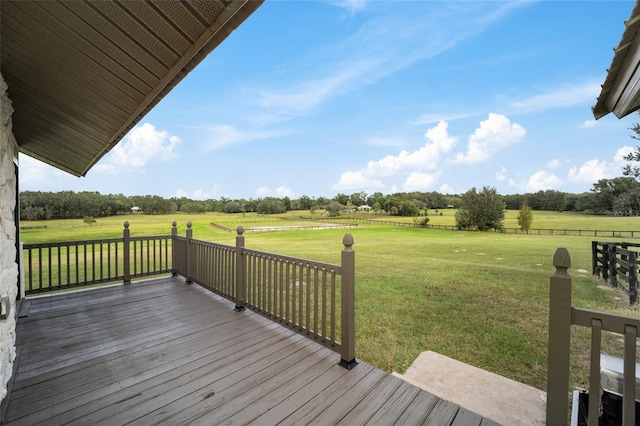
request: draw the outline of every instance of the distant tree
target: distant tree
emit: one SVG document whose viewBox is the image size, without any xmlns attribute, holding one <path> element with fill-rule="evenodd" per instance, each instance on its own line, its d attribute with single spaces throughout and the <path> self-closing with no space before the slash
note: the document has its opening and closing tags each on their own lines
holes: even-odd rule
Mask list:
<svg viewBox="0 0 640 426">
<path fill-rule="evenodd" d="M 626 176 L 632 177 L 636 179 L 640 179 L 640 166 L 628 164 L 623 167 L 623 175 Z M 640 146 L 636 146 L 636 150 L 629 153 L 629 154 L 623 157 L 624 160 L 628 162 L 636 163 L 640 162 Z M 636 140 L 640 140 L 640 123 L 636 122 L 630 129 L 634 133 L 630 137 Z"/>
<path fill-rule="evenodd" d="M 314 205 L 314 201 L 309 197 L 305 195 L 302 195 L 298 200 L 299 204 L 299 208 L 303 210 L 307 210 L 311 209 Z"/>
<path fill-rule="evenodd" d="M 96 219 L 94 217 L 90 216 L 86 216 L 83 218 L 83 222 L 88 225 L 92 225 L 92 224 L 96 223 Z"/>
<path fill-rule="evenodd" d="M 206 211 L 204 203 L 192 201 L 188 201 L 183 203 L 180 207 L 180 211 L 185 213 L 194 214 L 199 213 L 203 213 Z"/>
<path fill-rule="evenodd" d="M 385 210 L 385 206 L 387 197 L 380 192 L 375 192 L 375 193 L 368 197 L 367 198 L 367 204 L 372 207 L 377 211 Z M 378 207 L 375 206 L 377 205 Z"/>
<path fill-rule="evenodd" d="M 406 216 L 411 217 L 419 215 L 419 210 L 413 202 L 402 198 L 402 195 L 396 194 L 387 198 L 386 203 L 386 210 L 388 214 L 396 216 Z"/>
<path fill-rule="evenodd" d="M 532 208 L 527 205 L 526 200 L 522 205 L 519 211 L 517 220 L 521 230 L 527 232 L 530 230 L 531 225 L 533 221 L 533 212 Z"/>
<path fill-rule="evenodd" d="M 343 210 L 345 206 L 342 204 L 336 201 L 331 201 L 325 208 L 325 209 L 329 214 L 331 216 L 338 216 Z"/>
<path fill-rule="evenodd" d="M 355 193 L 354 193 L 349 197 L 349 201 L 350 201 L 352 205 L 357 207 L 360 206 L 367 204 L 367 193 L 363 191 Z"/>
<path fill-rule="evenodd" d="M 495 188 L 484 186 L 481 192 L 478 192 L 475 187 L 466 192 L 462 197 L 460 201 L 461 205 L 455 216 L 456 220 L 456 224 L 459 229 L 466 229 L 475 228 L 481 231 L 486 231 L 490 229 L 494 229 L 498 230 L 502 229 L 502 223 L 504 219 L 504 203 L 501 197 Z"/>
<path fill-rule="evenodd" d="M 239 201 L 229 201 L 224 204 L 223 211 L 226 213 L 238 213 L 242 212 L 242 207 Z"/>
<path fill-rule="evenodd" d="M 592 209 L 595 214 L 615 214 L 614 204 L 616 203 L 617 198 L 629 191 L 635 191 L 640 189 L 640 182 L 636 181 L 634 177 L 618 177 L 611 179 L 601 179 L 597 182 L 593 184 L 593 188 L 591 190 L 594 194 Z"/>
<path fill-rule="evenodd" d="M 343 206 L 346 205 L 349 200 L 349 196 L 346 196 L 348 195 L 342 193 L 338 193 L 332 200 L 333 201 L 335 201 L 343 205 Z"/>
<path fill-rule="evenodd" d="M 626 191 L 617 197 L 613 204 L 613 214 L 617 216 L 635 216 L 640 215 L 640 189 L 631 189 Z"/>
<path fill-rule="evenodd" d="M 268 197 L 260 201 L 257 206 L 257 212 L 261 214 L 274 214 L 285 213 L 287 210 L 285 205 L 283 201 L 279 199 L 275 198 Z"/>
</svg>

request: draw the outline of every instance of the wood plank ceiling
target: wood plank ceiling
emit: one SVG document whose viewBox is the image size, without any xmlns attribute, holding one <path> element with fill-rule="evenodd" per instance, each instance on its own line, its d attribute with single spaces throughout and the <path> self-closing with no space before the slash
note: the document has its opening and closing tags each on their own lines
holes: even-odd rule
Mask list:
<svg viewBox="0 0 640 426">
<path fill-rule="evenodd" d="M 1 55 L 0 70 L 7 84 L 13 108 L 13 131 L 21 152 L 75 175 L 84 176 L 93 165 L 112 148 L 183 78 L 262 4 L 263 0 L 198 0 L 42 1 L 2 0 L 0 7 L 1 21 Z"/>
</svg>

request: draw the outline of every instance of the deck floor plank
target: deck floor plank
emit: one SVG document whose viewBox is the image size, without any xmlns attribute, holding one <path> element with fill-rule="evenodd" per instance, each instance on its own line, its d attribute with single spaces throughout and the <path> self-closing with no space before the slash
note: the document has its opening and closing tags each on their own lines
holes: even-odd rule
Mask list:
<svg viewBox="0 0 640 426">
<path fill-rule="evenodd" d="M 50 425 L 177 424 L 250 424 L 259 425 L 338 424 L 432 424 L 441 425 L 460 424 L 494 424 L 485 419 L 360 361 L 356 368 L 348 370 L 338 366 L 339 355 L 317 342 L 252 311 L 235 312 L 233 303 L 196 285 L 186 285 L 181 277 L 164 277 L 126 285 L 111 286 L 30 298 L 16 328 L 20 357 L 3 425 Z"/>
</svg>

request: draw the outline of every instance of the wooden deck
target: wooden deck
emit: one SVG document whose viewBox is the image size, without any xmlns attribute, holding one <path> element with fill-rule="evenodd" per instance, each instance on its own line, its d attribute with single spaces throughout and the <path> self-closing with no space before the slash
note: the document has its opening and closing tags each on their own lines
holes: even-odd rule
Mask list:
<svg viewBox="0 0 640 426">
<path fill-rule="evenodd" d="M 120 285 L 26 300 L 23 304 L 17 328 L 18 359 L 13 387 L 3 425 L 60 424 L 106 425 L 137 424 L 251 424 L 260 425 L 283 424 L 383 424 L 485 425 L 494 423 L 362 362 L 351 371 L 338 366 L 340 355 L 319 344 L 253 312 L 234 312 L 232 303 L 195 285 L 185 285 L 181 278 L 167 277 L 129 285 Z"/>
</svg>

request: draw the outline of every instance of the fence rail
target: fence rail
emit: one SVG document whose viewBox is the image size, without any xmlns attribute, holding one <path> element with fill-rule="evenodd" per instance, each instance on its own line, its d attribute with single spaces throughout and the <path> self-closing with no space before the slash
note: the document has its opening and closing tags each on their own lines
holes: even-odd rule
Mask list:
<svg viewBox="0 0 640 426">
<path fill-rule="evenodd" d="M 349 369 L 355 366 L 355 254 L 352 248 L 354 240 L 350 234 L 344 236 L 340 265 L 292 257 L 245 248 L 244 227 L 237 227 L 236 247 L 193 239 L 191 223 L 187 223 L 186 237 L 178 237 L 175 222 L 172 231 L 174 273 L 184 276 L 189 283 L 194 282 L 234 302 L 236 310 L 250 309 L 298 332 L 341 354 L 341 365 Z"/>
<path fill-rule="evenodd" d="M 640 238 L 640 230 L 592 230 L 541 228 L 530 229 L 526 232 L 519 228 L 504 228 L 493 231 L 497 233 L 536 235 L 578 236 L 608 237 L 617 238 Z M 331 218 L 319 218 L 307 219 L 315 221 L 348 221 L 404 227 L 417 228 L 421 228 L 456 231 L 461 229 L 454 225 L 442 225 L 426 224 L 426 225 L 414 223 L 360 218 L 348 217 L 333 217 Z"/>
<path fill-rule="evenodd" d="M 23 244 L 25 294 L 32 294 L 118 281 L 130 282 L 132 278 L 138 278 L 171 272 L 171 236 L 158 236 L 130 237 L 128 222 L 125 222 L 123 236 L 119 238 L 64 242 Z"/>
<path fill-rule="evenodd" d="M 601 337 L 603 331 L 622 335 L 624 343 L 624 364 L 622 426 L 631 426 L 635 424 L 636 372 L 637 341 L 640 319 L 579 308 L 572 306 L 572 279 L 568 272 L 571 265 L 571 259 L 567 249 L 559 248 L 554 255 L 553 262 L 556 271 L 550 278 L 549 340 L 548 359 L 547 403 L 546 424 L 551 425 L 568 424 L 568 407 L 571 335 L 572 325 L 591 328 L 590 384 L 589 389 L 588 424 L 592 426 L 599 425 L 601 375 L 600 371 Z"/>
<path fill-rule="evenodd" d="M 640 258 L 638 251 L 634 250 L 629 250 L 629 248 L 640 248 L 640 244 L 624 242 L 604 242 L 592 241 L 592 274 L 597 277 L 605 280 L 613 287 L 621 287 L 629 296 L 630 304 L 634 304 L 638 303 L 638 270 Z"/>
</svg>

